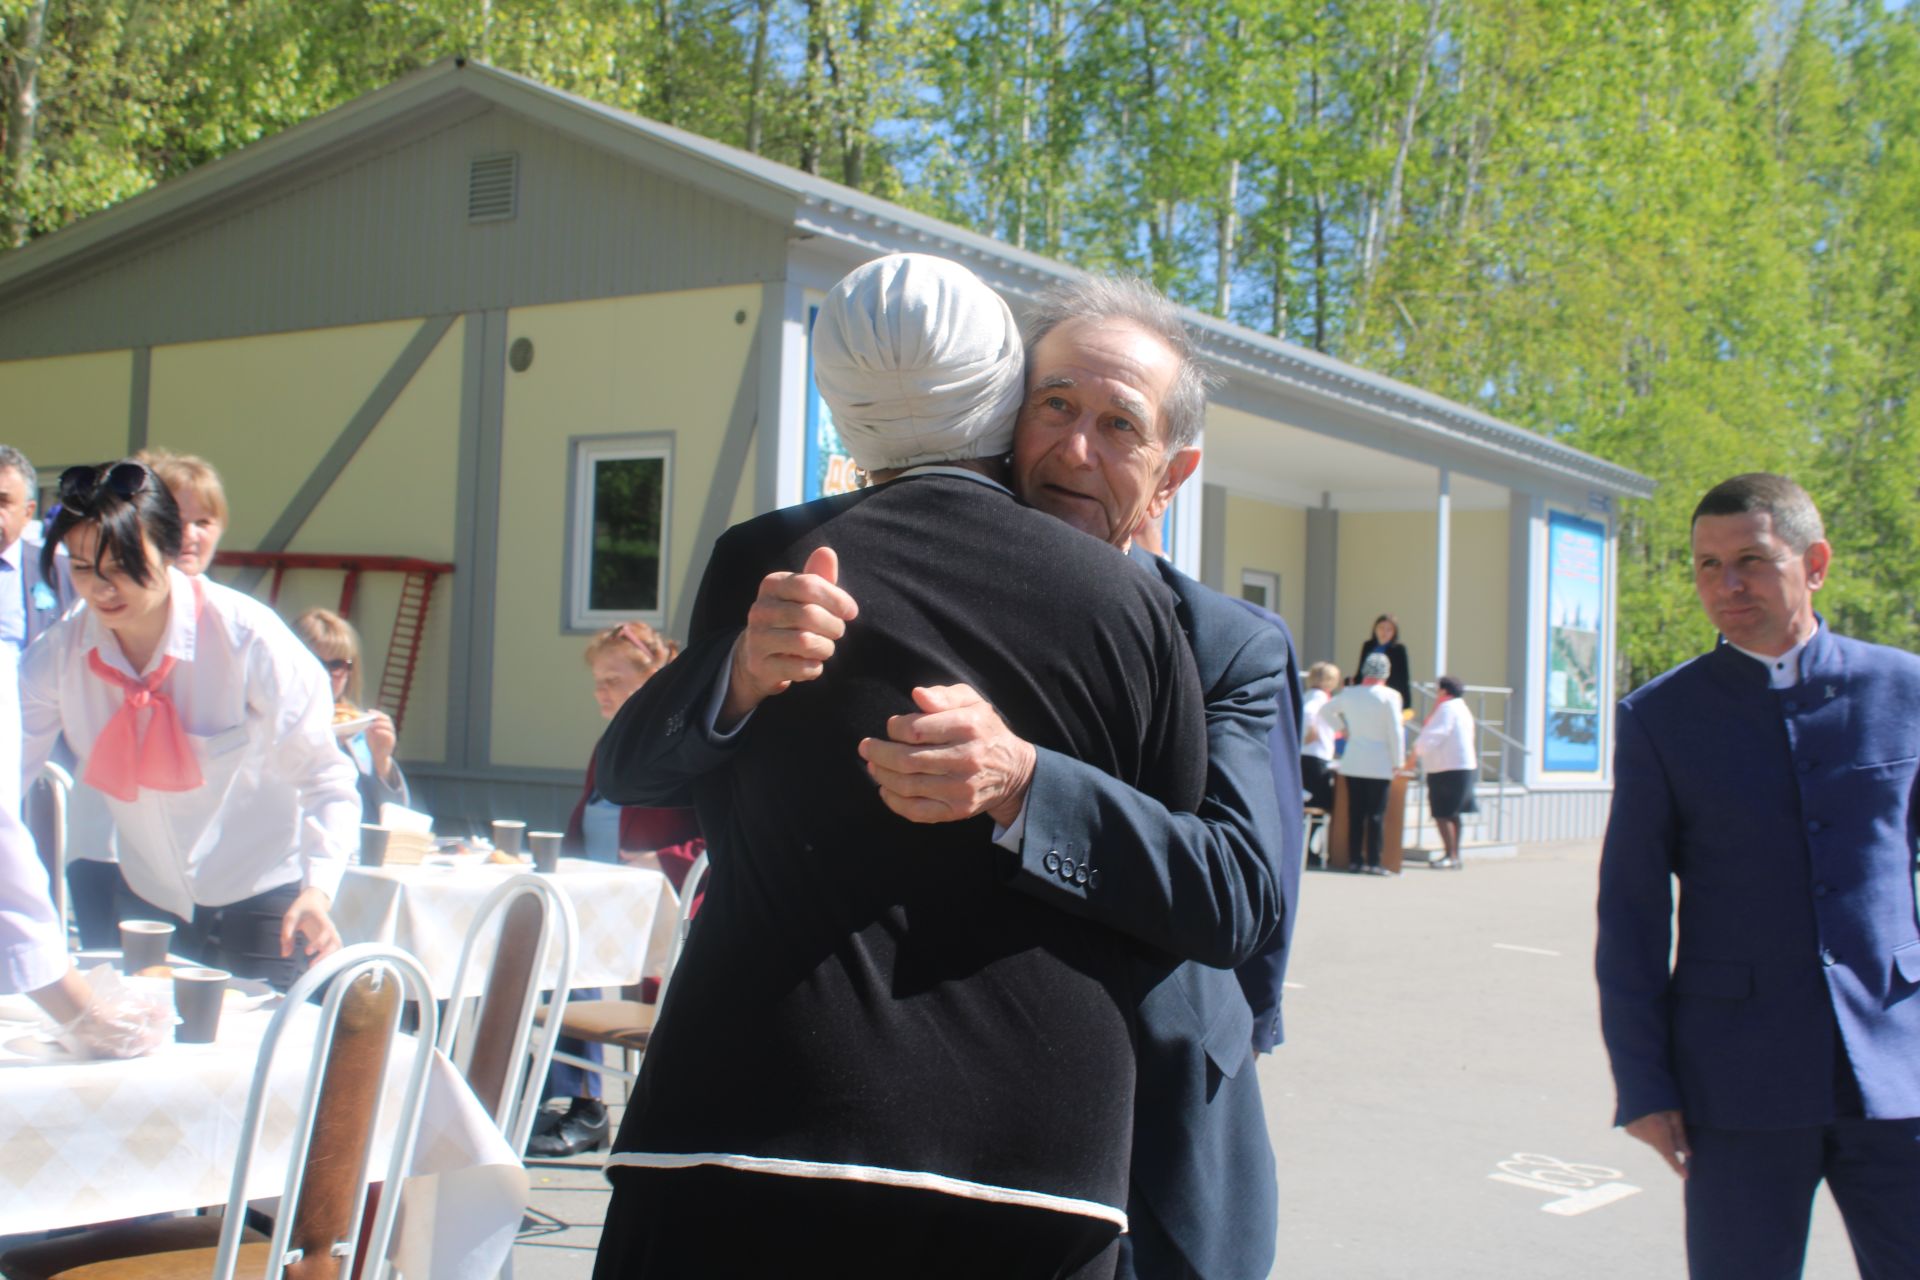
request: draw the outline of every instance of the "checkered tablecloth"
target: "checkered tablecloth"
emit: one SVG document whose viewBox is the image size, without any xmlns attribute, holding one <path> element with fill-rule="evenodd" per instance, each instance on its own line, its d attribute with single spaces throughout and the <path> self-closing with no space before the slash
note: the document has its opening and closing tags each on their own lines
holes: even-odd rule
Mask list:
<svg viewBox="0 0 1920 1280">
<path fill-rule="evenodd" d="M 515 869 L 485 864 L 460 866 L 440 864 L 348 869 L 331 914 L 345 943 L 380 942 L 399 946 L 419 959 L 439 997 L 450 996 L 465 936 L 483 900 Z M 677 899 L 663 874 L 647 869 L 565 858 L 551 878 L 574 906 L 579 932 L 572 988 L 619 987 L 662 972 L 678 910 Z M 487 969 L 477 965 L 465 995 L 476 996 Z M 552 987 L 557 960 L 551 955 L 543 986 Z M 482 954 L 492 955 L 490 940 Z"/>
<path fill-rule="evenodd" d="M 272 1014 L 227 1012 L 222 1018 L 217 1044 L 165 1044 L 149 1057 L 120 1061 L 76 1061 L 26 1023 L 0 1021 L 0 1237 L 226 1203 L 256 1058 Z M 527 1174 L 452 1064 L 436 1051 L 393 1253 L 408 1276 L 469 1277 L 495 1274 L 510 1249 L 528 1193 Z M 276 1059 L 247 1193 L 250 1200 L 278 1196 L 285 1182 L 304 1073 L 311 1054 L 320 1010 L 311 1006 L 295 1012 Z M 391 1126 L 383 1121 L 397 1113 L 416 1042 L 403 1036 L 392 1054 L 381 1124 L 370 1166 L 378 1177 L 391 1155 Z"/>
</svg>

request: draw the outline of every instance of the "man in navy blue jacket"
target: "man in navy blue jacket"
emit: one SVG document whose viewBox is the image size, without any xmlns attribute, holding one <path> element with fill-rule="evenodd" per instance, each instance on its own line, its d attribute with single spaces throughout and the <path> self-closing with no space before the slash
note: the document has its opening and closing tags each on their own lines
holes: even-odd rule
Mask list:
<svg viewBox="0 0 1920 1280">
<path fill-rule="evenodd" d="M 1780 476 L 1752 473 L 1719 484 L 1697 505 L 1691 529 L 1695 588 L 1724 643 L 1631 693 L 1619 706 L 1613 807 L 1601 863 L 1597 962 L 1603 1030 L 1619 1095 L 1616 1122 L 1656 1149 L 1685 1181 L 1688 1258 L 1693 1277 L 1747 1280 L 1800 1275 L 1814 1189 L 1828 1181 L 1866 1279 L 1920 1276 L 1920 934 L 1915 897 L 1916 782 L 1920 780 L 1920 657 L 1835 635 L 1812 609 L 1832 559 L 1815 505 L 1799 486 Z M 1673 879 L 1680 883 L 1678 949 L 1672 948 Z"/>
<path fill-rule="evenodd" d="M 1205 692 L 1209 754 L 1204 799 L 1194 814 L 1179 813 L 1067 756 L 1024 744 L 965 686 L 937 691 L 919 714 L 894 718 L 887 742 L 862 744 L 885 800 L 918 821 L 948 821 L 1012 808 L 1020 812 L 998 839 L 1020 859 L 1014 881 L 1026 891 L 1190 961 L 1142 991 L 1129 1230 L 1121 1242 L 1120 1275 L 1151 1279 L 1260 1280 L 1272 1267 L 1277 1230 L 1277 1185 L 1253 1056 L 1280 1041 L 1280 996 L 1298 895 L 1303 831 L 1298 739 L 1301 698 L 1291 639 L 1281 619 L 1204 587 L 1139 545 L 1130 554 L 1171 588 Z M 1014 437 L 1014 488 L 1026 502 L 1124 550 L 1156 523 L 1199 459 L 1194 441 L 1205 397 L 1199 364 L 1170 304 L 1135 282 L 1092 279 L 1046 293 L 1027 318 L 1028 394 Z"/>
</svg>

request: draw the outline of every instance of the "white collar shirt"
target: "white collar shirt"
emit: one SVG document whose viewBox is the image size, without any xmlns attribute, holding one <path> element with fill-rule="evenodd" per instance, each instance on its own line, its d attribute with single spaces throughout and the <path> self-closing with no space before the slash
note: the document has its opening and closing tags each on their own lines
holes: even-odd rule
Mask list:
<svg viewBox="0 0 1920 1280">
<path fill-rule="evenodd" d="M 1344 727 L 1347 736 L 1346 747 L 1340 759 L 1340 771 L 1347 776 L 1386 779 L 1392 777 L 1406 755 L 1401 701 L 1398 693 L 1386 685 L 1351 685 L 1329 700 L 1319 713 L 1324 721 Z"/>
<path fill-rule="evenodd" d="M 1771 688 L 1776 690 L 1793 687 L 1800 682 L 1800 657 L 1809 641 L 1803 641 L 1780 655 L 1768 656 L 1734 645 L 1730 645 L 1744 655 L 1767 667 Z"/>
<path fill-rule="evenodd" d="M 105 662 L 129 677 L 142 678 L 171 655 L 178 663 L 164 685 L 197 759 L 204 783 L 188 792 L 140 790 L 132 802 L 104 797 L 117 829 L 122 868 L 130 889 L 153 905 L 188 919 L 196 906 L 222 907 L 294 882 L 336 896 L 362 812 L 354 767 L 333 736 L 331 686 L 324 668 L 269 607 L 239 592 L 201 579 L 205 606 L 196 609 L 195 581 L 171 568 L 168 627 L 145 672 L 134 672 L 111 633 L 84 607 L 56 624 L 30 649 L 21 667 L 23 779 L 35 778 L 62 732 L 84 771 L 98 735 L 124 704 L 123 690 L 89 670 L 88 653 L 97 649 Z"/>
<path fill-rule="evenodd" d="M 26 569 L 23 558 L 27 551 L 25 536 L 14 540 L 0 555 L 0 644 L 17 653 L 24 648 L 26 641 L 26 595 L 24 580 Z"/>
<path fill-rule="evenodd" d="M 1429 774 L 1477 768 L 1476 747 L 1476 725 L 1471 712 L 1460 698 L 1450 698 L 1438 706 L 1423 726 L 1414 744 L 1414 751 Z"/>
</svg>

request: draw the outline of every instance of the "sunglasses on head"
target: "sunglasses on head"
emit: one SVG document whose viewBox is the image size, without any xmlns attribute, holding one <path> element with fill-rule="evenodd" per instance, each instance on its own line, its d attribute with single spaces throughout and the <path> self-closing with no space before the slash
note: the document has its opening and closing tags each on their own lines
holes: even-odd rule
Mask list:
<svg viewBox="0 0 1920 1280">
<path fill-rule="evenodd" d="M 131 500 L 145 489 L 152 475 L 141 463 L 121 462 L 96 466 L 73 466 L 62 472 L 57 486 L 60 506 L 86 512 L 102 492 L 110 492 L 122 499 Z"/>
<path fill-rule="evenodd" d="M 355 664 L 352 659 L 344 658 L 326 659 L 324 665 L 329 674 L 349 674 L 353 669 Z"/>
</svg>

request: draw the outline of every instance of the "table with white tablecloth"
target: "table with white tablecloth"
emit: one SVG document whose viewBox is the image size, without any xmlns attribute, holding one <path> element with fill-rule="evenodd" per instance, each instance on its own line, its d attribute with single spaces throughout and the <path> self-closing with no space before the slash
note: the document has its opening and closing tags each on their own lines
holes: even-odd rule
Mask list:
<svg viewBox="0 0 1920 1280">
<path fill-rule="evenodd" d="M 223 1013 L 216 1044 L 186 1046 L 169 1040 L 148 1057 L 115 1061 L 79 1061 L 43 1038 L 15 1000 L 0 1006 L 0 1237 L 221 1204 L 227 1200 L 256 1060 L 272 1015 L 265 1009 Z M 495 1274 L 510 1251 L 528 1193 L 528 1177 L 504 1138 L 446 1058 L 436 1051 L 392 1253 L 407 1276 L 454 1279 Z M 305 1073 L 318 1027 L 319 1009 L 313 1005 L 294 1012 L 268 1080 L 269 1097 L 247 1189 L 249 1200 L 278 1196 L 285 1182 Z M 401 1036 L 390 1059 L 382 1118 L 369 1165 L 377 1178 L 391 1156 L 392 1125 L 418 1042 Z"/>
<path fill-rule="evenodd" d="M 438 997 L 449 997 L 468 929 L 486 897 L 517 869 L 472 859 L 412 865 L 349 868 L 330 914 L 345 943 L 380 942 L 402 947 L 420 960 Z M 549 879 L 571 901 L 580 929 L 571 987 L 580 988 L 625 986 L 663 972 L 677 913 L 677 899 L 665 876 L 655 870 L 563 857 Z M 467 996 L 476 995 L 486 973 L 484 964 L 471 975 Z M 552 956 L 541 986 L 553 986 Z"/>
</svg>

